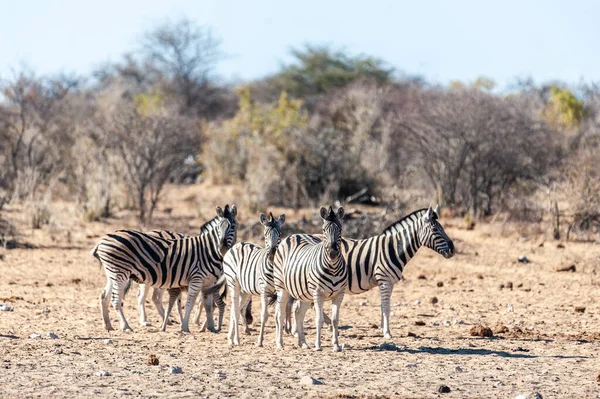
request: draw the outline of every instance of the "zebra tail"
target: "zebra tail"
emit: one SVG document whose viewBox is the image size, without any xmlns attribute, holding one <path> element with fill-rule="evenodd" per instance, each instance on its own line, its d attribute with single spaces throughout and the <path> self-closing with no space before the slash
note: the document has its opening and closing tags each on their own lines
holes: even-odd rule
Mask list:
<svg viewBox="0 0 600 399">
<path fill-rule="evenodd" d="M 227 284 L 224 284 L 223 293 L 222 291 L 221 296 L 220 294 L 221 300 L 225 301 L 227 297 L 228 292 L 228 288 Z"/>
<path fill-rule="evenodd" d="M 226 278 L 225 274 L 223 274 L 217 281 L 214 285 L 203 289 L 202 292 L 205 295 L 209 295 L 220 291 L 221 287 L 225 284 Z"/>
<path fill-rule="evenodd" d="M 277 302 L 277 293 L 275 292 L 269 295 L 269 301 L 267 305 L 267 306 L 271 306 Z"/>
</svg>

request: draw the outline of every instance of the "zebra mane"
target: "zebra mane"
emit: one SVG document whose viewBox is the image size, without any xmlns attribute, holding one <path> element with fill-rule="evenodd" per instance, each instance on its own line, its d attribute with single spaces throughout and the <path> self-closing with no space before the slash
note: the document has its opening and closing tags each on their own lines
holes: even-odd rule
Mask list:
<svg viewBox="0 0 600 399">
<path fill-rule="evenodd" d="M 406 227 L 412 224 L 429 209 L 425 208 L 415 211 L 403 217 L 397 221 L 388 226 L 382 233 L 382 235 L 392 235 L 397 233 L 402 230 L 406 229 Z"/>
<path fill-rule="evenodd" d="M 217 226 L 218 226 L 222 218 L 218 216 L 217 216 L 202 225 L 200 229 L 200 234 L 202 234 L 207 233 L 211 231 Z"/>
</svg>

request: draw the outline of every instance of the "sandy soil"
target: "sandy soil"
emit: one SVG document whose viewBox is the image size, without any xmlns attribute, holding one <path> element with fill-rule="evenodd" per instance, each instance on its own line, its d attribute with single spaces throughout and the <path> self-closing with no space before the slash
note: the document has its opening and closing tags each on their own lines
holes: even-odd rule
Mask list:
<svg viewBox="0 0 600 399">
<path fill-rule="evenodd" d="M 134 333 L 103 332 L 97 300 L 106 278 L 89 252 L 99 235 L 117 228 L 136 226 L 130 214 L 122 214 L 106 223 L 83 224 L 68 214 L 72 204 L 56 205 L 55 225 L 39 230 L 26 232 L 25 239 L 39 248 L 2 251 L 4 259 L 0 261 L 0 303 L 14 305 L 13 312 L 0 312 L 0 397 L 335 397 L 342 398 L 365 397 L 513 397 L 519 393 L 537 391 L 545 397 L 595 398 L 599 396 L 600 305 L 599 300 L 600 245 L 593 243 L 567 243 L 559 249 L 556 242 L 512 234 L 501 235 L 499 226 L 478 226 L 472 232 L 460 228 L 461 220 L 442 220 L 459 253 L 448 261 L 423 248 L 407 267 L 404 280 L 395 286 L 391 327 L 397 350 L 378 350 L 385 341 L 375 324 L 379 322 L 379 295 L 375 290 L 361 296 L 347 296 L 342 306 L 340 342 L 346 345 L 342 353 L 331 353 L 329 332 L 325 332 L 323 353 L 295 348 L 295 338 L 287 336 L 285 352 L 275 352 L 274 319 L 268 319 L 264 349 L 255 347 L 256 329 L 251 336 L 242 336 L 241 347 L 227 347 L 228 316 L 221 334 L 201 333 L 195 325 L 190 335 L 180 334 L 176 323 L 165 333 L 158 332 L 159 317 L 149 302 L 149 316 L 154 327 L 136 327 Z M 171 213 L 158 212 L 154 227 L 179 229 L 183 232 L 194 232 L 211 213 L 212 206 L 236 195 L 235 190 L 222 189 L 217 197 L 202 201 L 199 212 L 191 188 L 171 189 L 167 194 Z M 500 323 L 509 329 L 490 338 L 471 337 L 469 329 L 480 324 L 494 328 Z M 132 326 L 138 325 L 135 293 L 128 294 L 125 311 Z M 309 311 L 307 329 L 309 343 L 314 341 L 313 314 Z M 299 380 L 307 374 L 319 380 L 323 385 L 302 385 Z M 151 353 L 159 358 L 159 366 L 148 366 L 146 360 Z M 576 264 L 576 272 L 557 272 L 555 268 Z M 183 374 L 169 374 L 169 366 L 181 366 Z M 450 387 L 451 393 L 437 393 L 441 383 Z M 531 263 L 516 262 L 519 255 L 526 255 Z M 43 339 L 51 331 L 59 339 Z M 110 372 L 111 376 L 96 376 L 101 370 Z M 30 334 L 41 334 L 42 338 L 30 339 Z M 116 314 L 111 308 L 111 317 L 116 324 Z M 584 312 L 575 311 L 575 307 L 586 307 Z M 288 214 L 290 221 L 300 215 Z M 257 305 L 253 312 L 258 320 Z"/>
</svg>

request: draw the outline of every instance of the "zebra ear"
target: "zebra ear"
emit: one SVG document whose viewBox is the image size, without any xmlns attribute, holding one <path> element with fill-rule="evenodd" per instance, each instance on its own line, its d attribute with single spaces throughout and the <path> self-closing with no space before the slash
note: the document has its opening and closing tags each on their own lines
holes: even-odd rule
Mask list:
<svg viewBox="0 0 600 399">
<path fill-rule="evenodd" d="M 438 203 L 434 209 L 435 216 L 438 218 L 440 217 L 440 207 Z"/>
<path fill-rule="evenodd" d="M 320 209 L 320 217 L 324 220 L 326 220 L 328 213 L 328 209 L 322 206 Z"/>
<path fill-rule="evenodd" d="M 226 218 L 222 220 L 219 226 L 219 229 L 220 237 L 223 239 L 227 230 L 230 225 L 229 221 Z"/>
<path fill-rule="evenodd" d="M 267 224 L 267 219 L 266 217 L 262 212 L 259 217 L 260 221 L 260 223 L 264 226 L 268 225 Z"/>
<path fill-rule="evenodd" d="M 233 217 L 236 217 L 237 215 L 237 208 L 235 204 L 233 204 L 230 209 L 230 211 Z"/>
<path fill-rule="evenodd" d="M 224 217 L 224 213 L 222 208 L 220 206 L 216 206 L 216 210 L 217 216 L 218 216 L 222 218 Z"/>
<path fill-rule="evenodd" d="M 284 225 L 286 220 L 286 218 L 285 214 L 281 214 L 279 218 L 278 219 L 280 227 Z"/>
<path fill-rule="evenodd" d="M 424 218 L 426 221 L 430 221 L 432 219 L 433 215 L 433 210 L 431 206 L 430 205 L 426 212 L 424 216 Z"/>
<path fill-rule="evenodd" d="M 336 212 L 336 217 L 340 220 L 342 220 L 344 216 L 345 212 L 343 208 L 344 207 L 339 207 L 337 211 Z"/>
</svg>

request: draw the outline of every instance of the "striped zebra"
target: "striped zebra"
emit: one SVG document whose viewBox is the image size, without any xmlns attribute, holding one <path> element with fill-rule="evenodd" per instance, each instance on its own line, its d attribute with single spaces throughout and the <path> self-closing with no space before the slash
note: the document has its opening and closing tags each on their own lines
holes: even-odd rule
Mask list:
<svg viewBox="0 0 600 399">
<path fill-rule="evenodd" d="M 400 280 L 406 264 L 413 258 L 420 247 L 425 246 L 437 252 L 447 259 L 454 255 L 454 245 L 438 221 L 440 208 L 436 206 L 435 211 L 431 208 L 418 210 L 404 217 L 387 227 L 381 235 L 361 240 L 356 240 L 344 238 L 342 242 L 343 252 L 348 270 L 348 282 L 347 293 L 351 295 L 361 294 L 375 287 L 379 287 L 381 298 L 381 325 L 385 339 L 392 338 L 389 326 L 390 308 L 390 302 L 393 286 Z M 292 324 L 292 334 L 295 331 Z"/>
<path fill-rule="evenodd" d="M 323 309 L 324 301 L 332 300 L 332 345 L 334 351 L 341 351 L 338 340 L 339 310 L 347 284 L 347 271 L 344 258 L 341 251 L 342 235 L 342 219 L 345 212 L 341 206 L 335 213 L 332 208 L 321 207 L 320 214 L 323 221 L 322 235 L 295 234 L 288 237 L 281 243 L 276 252 L 274 263 L 274 282 L 277 293 L 276 316 L 276 342 L 278 351 L 283 349 L 283 338 L 284 322 L 286 318 L 286 306 L 289 296 L 301 301 L 296 313 L 296 321 L 298 336 L 298 345 L 303 348 L 308 348 L 305 338 L 302 324 L 305 313 L 314 300 L 316 315 L 316 335 L 315 350 L 321 350 L 321 332 L 323 321 Z"/>
<path fill-rule="evenodd" d="M 219 280 L 216 285 L 204 291 L 209 293 L 219 289 L 226 280 L 227 287 L 231 294 L 231 314 L 228 338 L 229 345 L 239 345 L 239 324 L 240 306 L 243 310 L 253 294 L 261 297 L 261 326 L 257 345 L 262 348 L 265 324 L 268 318 L 268 306 L 275 293 L 273 278 L 273 259 L 277 248 L 281 240 L 282 228 L 285 223 L 285 215 L 282 214 L 279 218 L 275 219 L 271 213 L 268 219 L 264 214 L 260 214 L 260 222 L 264 227 L 265 248 L 250 242 L 237 243 L 225 255 L 223 265 L 223 275 Z M 247 323 L 246 325 L 246 334 L 248 334 Z"/>
<path fill-rule="evenodd" d="M 227 250 L 235 244 L 237 229 L 236 217 L 237 211 L 235 206 L 226 205 L 224 210 L 216 206 L 217 216 L 207 223 L 198 236 L 193 236 L 175 240 L 169 240 L 132 230 L 120 230 L 102 237 L 100 241 L 91 252 L 101 262 L 107 277 L 107 283 L 100 296 L 100 302 L 104 326 L 108 331 L 112 330 L 108 312 L 108 302 L 111 301 L 118 315 L 121 329 L 125 331 L 131 331 L 122 309 L 123 296 L 130 279 L 139 283 L 147 284 L 153 287 L 166 288 L 169 294 L 169 301 L 161 329 L 165 331 L 171 310 L 181 292 L 181 287 L 188 286 L 188 294 L 185 309 L 185 315 L 181 325 L 182 331 L 189 332 L 189 318 L 196 299 L 206 278 L 219 278 L 222 273 L 222 259 Z M 208 316 L 208 329 L 214 332 L 214 321 L 212 317 L 212 304 L 207 300 L 204 304 Z"/>
<path fill-rule="evenodd" d="M 202 311 L 202 304 L 207 300 L 214 301 L 218 308 L 218 322 L 216 330 L 220 331 L 225 308 L 225 303 L 222 297 L 218 293 L 209 297 L 204 295 L 200 298 L 197 309 L 194 315 L 193 320 L 196 325 L 200 325 L 200 318 Z M 145 305 L 146 297 L 150 290 L 151 286 L 146 284 L 140 284 L 137 297 L 140 316 L 140 325 L 145 326 L 149 325 L 146 315 Z M 158 287 L 154 287 L 152 296 L 152 300 L 162 320 L 164 318 L 164 311 L 163 302 L 164 290 Z M 190 236 L 184 234 L 163 230 L 152 230 L 146 234 L 156 236 L 164 239 L 173 240 L 181 239 Z M 181 323 L 183 321 L 183 317 L 181 301 L 181 296 L 179 296 L 176 303 Z M 200 230 L 205 229 L 211 229 L 216 226 L 210 222 L 202 226 Z M 205 331 L 207 324 L 206 320 L 201 327 L 201 331 Z M 205 285 L 208 283 L 205 280 Z"/>
</svg>

